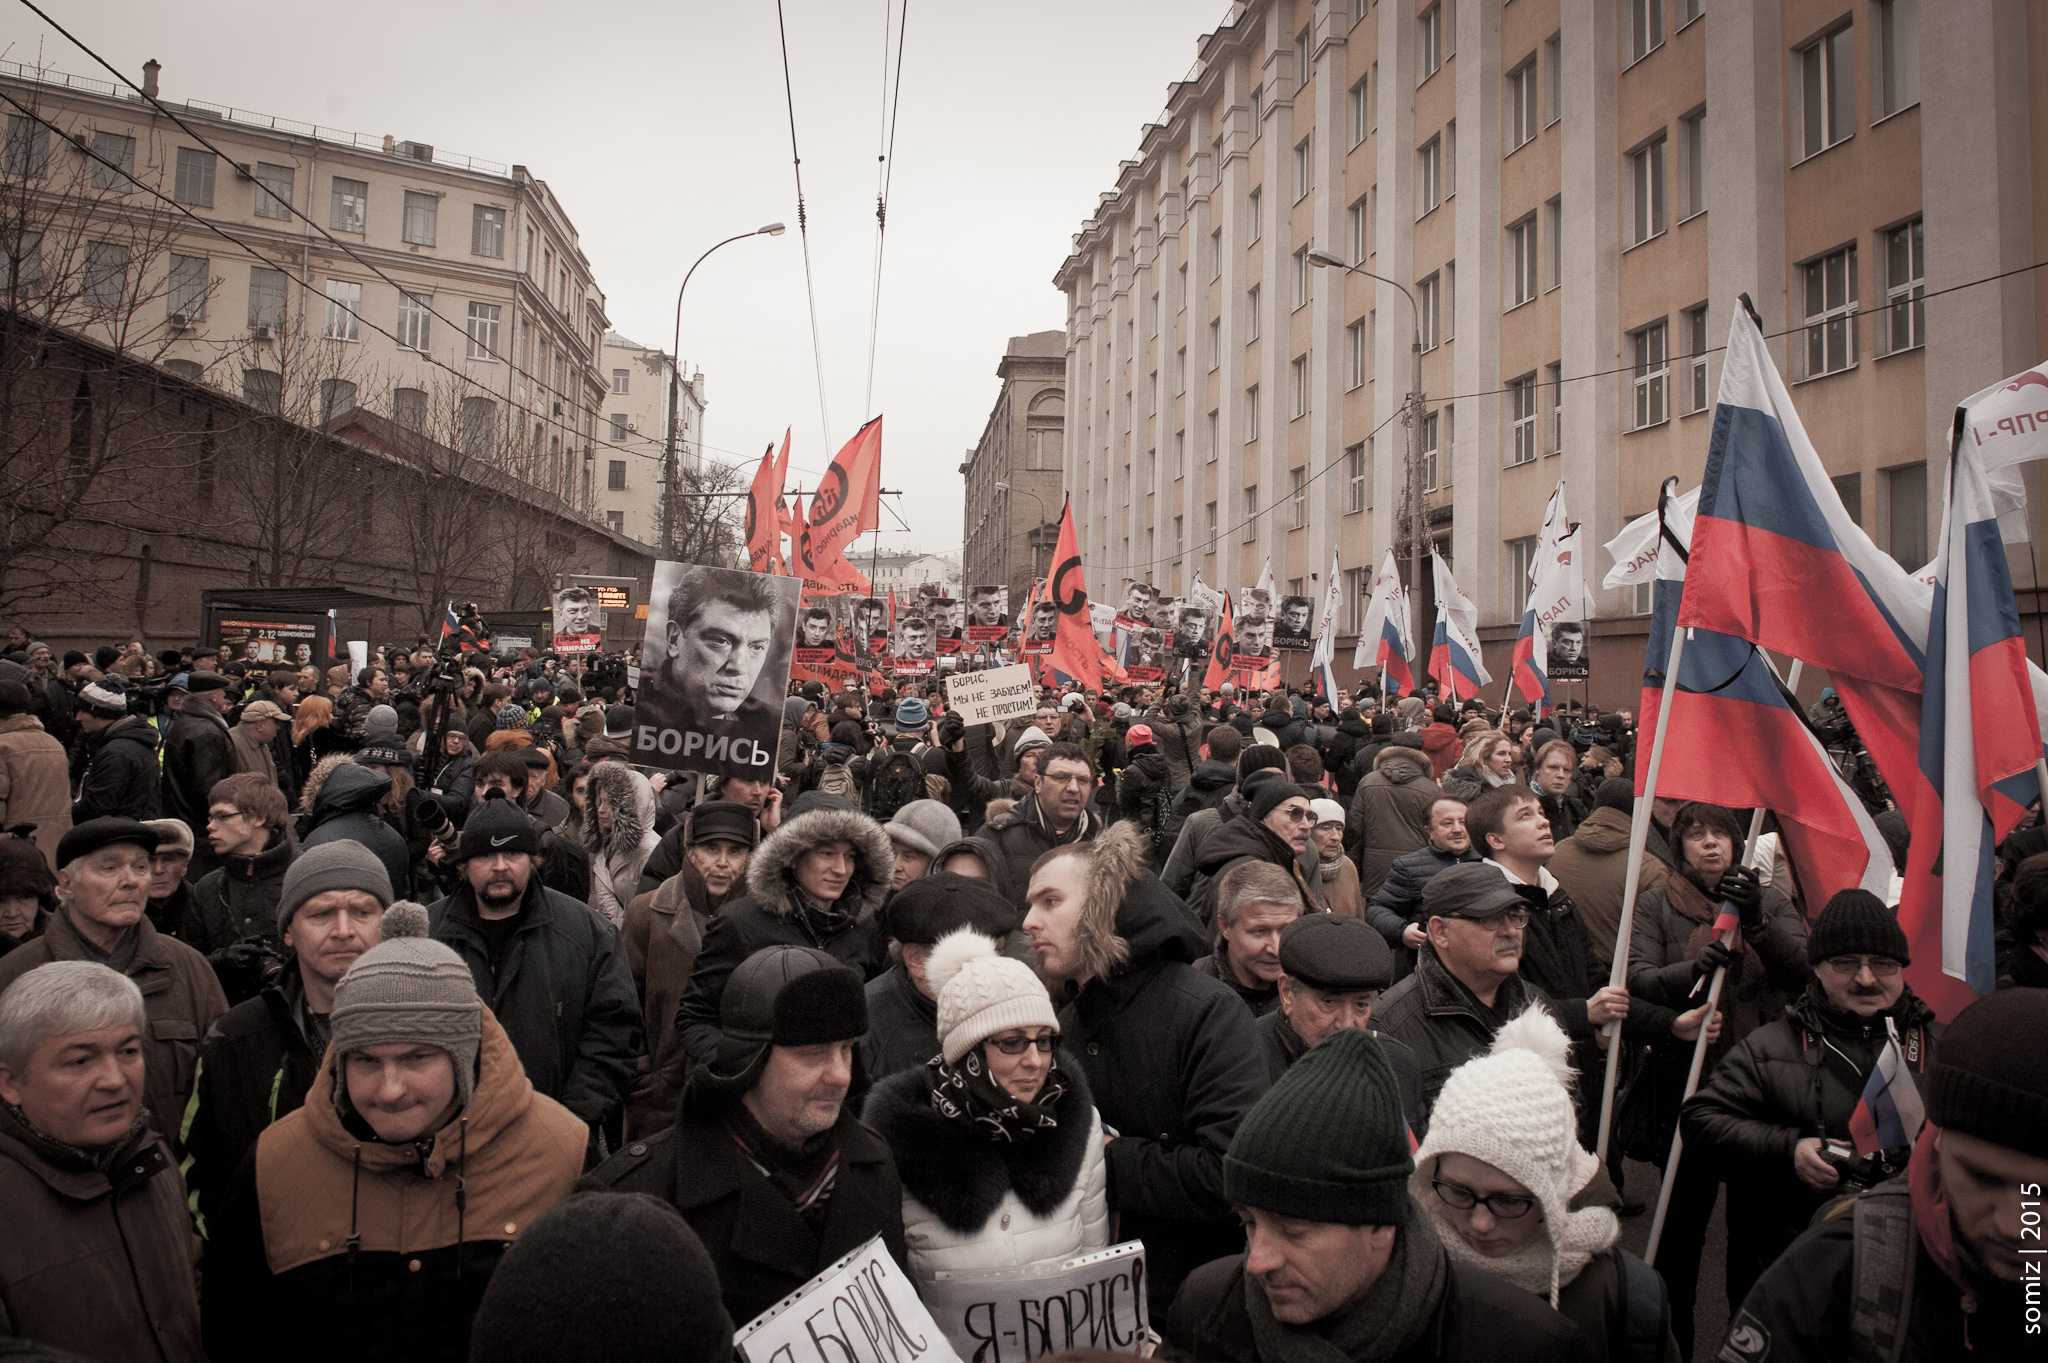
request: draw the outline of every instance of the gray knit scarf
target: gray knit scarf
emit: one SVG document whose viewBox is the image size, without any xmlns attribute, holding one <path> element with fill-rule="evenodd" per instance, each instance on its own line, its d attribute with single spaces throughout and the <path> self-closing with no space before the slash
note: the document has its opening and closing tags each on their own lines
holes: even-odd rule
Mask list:
<svg viewBox="0 0 2048 1363">
<path fill-rule="evenodd" d="M 1414 1212 L 1399 1230 L 1385 1270 L 1363 1298 L 1338 1318 L 1294 1327 L 1275 1318 L 1263 1289 L 1253 1275 L 1245 1274 L 1246 1303 L 1259 1356 L 1268 1359 L 1285 1359 L 1292 1363 L 1383 1363 L 1415 1345 L 1426 1333 L 1449 1280 L 1449 1259 L 1429 1215 Z"/>
</svg>

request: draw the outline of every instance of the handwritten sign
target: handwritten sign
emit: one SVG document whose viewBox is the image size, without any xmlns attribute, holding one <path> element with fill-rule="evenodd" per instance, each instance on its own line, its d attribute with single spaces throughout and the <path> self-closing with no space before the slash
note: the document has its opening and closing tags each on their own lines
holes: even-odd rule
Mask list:
<svg viewBox="0 0 2048 1363">
<path fill-rule="evenodd" d="M 961 1363 L 878 1235 L 742 1328 L 734 1338 L 735 1349 L 746 1363 Z"/>
<path fill-rule="evenodd" d="M 1036 702 L 1028 666 L 1019 664 L 952 676 L 944 684 L 949 709 L 960 714 L 964 722 L 971 724 L 993 723 L 1036 712 Z"/>
<path fill-rule="evenodd" d="M 940 1271 L 925 1291 L 926 1304 L 963 1363 L 1028 1363 L 1070 1349 L 1095 1349 L 1137 1355 L 1148 1334 L 1143 1245 L 1135 1241 L 1067 1261 L 1048 1271 L 1013 1270 L 955 1273 Z"/>
</svg>

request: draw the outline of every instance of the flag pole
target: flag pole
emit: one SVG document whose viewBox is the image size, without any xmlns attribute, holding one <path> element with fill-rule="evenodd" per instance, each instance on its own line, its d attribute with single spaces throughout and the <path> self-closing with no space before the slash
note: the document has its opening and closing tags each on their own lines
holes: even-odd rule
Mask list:
<svg viewBox="0 0 2048 1363">
<path fill-rule="evenodd" d="M 1608 987 L 1626 987 L 1634 912 L 1655 791 L 1664 750 L 1687 629 L 1674 625 L 1658 713 L 1658 723 L 1645 776 L 1644 793 L 1636 798 L 1631 824 L 1629 850 L 1616 942 Z M 1596 1154 L 1604 1166 L 1607 1158 L 1621 1050 L 1620 1021 L 1604 1024 L 1608 1044 Z"/>
</svg>

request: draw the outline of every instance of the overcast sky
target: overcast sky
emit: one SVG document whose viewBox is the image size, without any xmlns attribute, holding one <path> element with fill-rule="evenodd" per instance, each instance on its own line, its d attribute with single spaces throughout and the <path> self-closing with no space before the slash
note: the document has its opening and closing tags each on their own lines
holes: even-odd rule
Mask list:
<svg viewBox="0 0 2048 1363">
<path fill-rule="evenodd" d="M 979 439 L 998 388 L 993 372 L 1009 336 L 1064 327 L 1064 300 L 1051 281 L 1076 231 L 1196 57 L 1196 39 L 1223 17 L 1224 0 L 1035 0 L 1022 4 L 909 1 L 871 410 L 864 410 L 883 90 L 885 0 L 784 0 L 832 445 L 827 445 L 814 369 L 775 5 L 769 0 L 670 4 L 402 3 L 380 0 L 304 9 L 250 0 L 56 0 L 43 6 L 131 79 L 154 56 L 166 101 L 194 99 L 521 164 L 549 184 L 576 224 L 617 330 L 646 345 L 670 345 L 677 287 L 696 256 L 717 240 L 779 219 L 787 235 L 732 243 L 698 269 L 682 311 L 682 356 L 708 376 L 708 457 L 751 460 L 789 425 L 805 487 L 871 411 L 885 416 L 883 476 L 910 531 L 884 534 L 882 548 L 957 552 L 962 536 L 961 455 Z M 103 77 L 90 58 L 16 4 L 0 27 L 8 59 Z"/>
</svg>

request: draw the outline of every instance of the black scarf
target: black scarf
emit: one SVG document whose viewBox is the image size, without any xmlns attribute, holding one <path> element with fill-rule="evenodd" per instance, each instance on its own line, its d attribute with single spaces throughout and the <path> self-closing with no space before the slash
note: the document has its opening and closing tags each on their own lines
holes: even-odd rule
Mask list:
<svg viewBox="0 0 2048 1363">
<path fill-rule="evenodd" d="M 841 1162 L 835 1128 L 817 1134 L 795 1149 L 782 1144 L 767 1132 L 740 1101 L 729 1104 L 723 1115 L 728 1134 L 742 1154 L 775 1189 L 786 1196 L 815 1234 L 821 1233 Z"/>
<path fill-rule="evenodd" d="M 975 1046 L 950 1066 L 941 1054 L 928 1061 L 923 1074 L 933 1108 L 942 1115 L 996 1143 L 1021 1143 L 1043 1130 L 1057 1127 L 1055 1109 L 1065 1094 L 1056 1056 L 1050 1061 L 1043 1086 L 1034 1101 L 1023 1103 L 998 1086 L 989 1072 L 980 1046 Z"/>
<path fill-rule="evenodd" d="M 821 905 L 799 886 L 792 875 L 789 881 L 797 919 L 820 947 L 857 924 L 863 904 L 862 892 L 856 887 L 850 887 L 847 893 L 834 903 Z M 852 908 L 844 907 L 850 900 Z"/>
</svg>

